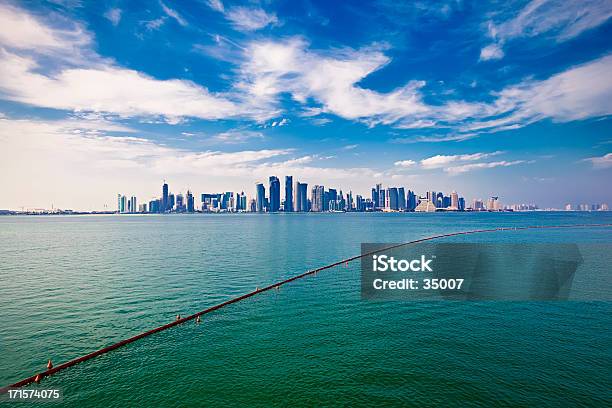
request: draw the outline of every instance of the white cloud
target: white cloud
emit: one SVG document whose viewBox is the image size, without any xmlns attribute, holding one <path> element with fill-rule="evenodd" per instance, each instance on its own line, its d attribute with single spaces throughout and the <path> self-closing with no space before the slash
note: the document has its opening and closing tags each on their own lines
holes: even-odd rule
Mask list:
<svg viewBox="0 0 612 408">
<path fill-rule="evenodd" d="M 312 123 L 317 126 L 324 126 L 332 122 L 332 120 L 328 118 L 316 118 L 311 120 Z"/>
<path fill-rule="evenodd" d="M 275 13 L 268 13 L 263 9 L 238 6 L 230 8 L 225 14 L 226 17 L 238 31 L 253 31 L 261 29 L 269 25 L 274 25 L 278 24 L 278 19 Z"/>
<path fill-rule="evenodd" d="M 245 130 L 232 130 L 224 132 L 218 134 L 213 137 L 213 140 L 221 142 L 228 144 L 237 144 L 244 143 L 250 140 L 257 139 L 264 139 L 264 135 L 260 132 Z"/>
<path fill-rule="evenodd" d="M 607 55 L 598 59 L 567 70 L 542 81 L 529 80 L 514 86 L 510 86 L 495 94 L 497 98 L 494 103 L 483 107 L 483 114 L 481 119 L 463 127 L 463 131 L 501 130 L 517 128 L 547 118 L 560 122 L 564 122 L 604 116 L 612 114 L 612 78 L 609 73 L 612 72 L 612 55 Z M 487 120 L 486 116 L 497 116 L 495 119 Z"/>
<path fill-rule="evenodd" d="M 497 42 L 483 49 L 480 59 L 485 60 L 483 53 L 488 47 L 496 47 L 500 50 L 495 53 L 493 48 L 486 51 L 492 55 L 499 55 L 498 59 L 503 57 L 502 45 L 509 40 L 522 37 L 533 37 L 547 34 L 557 41 L 562 42 L 573 38 L 585 31 L 596 27 L 607 21 L 612 15 L 612 3 L 608 0 L 532 0 L 514 17 L 497 24 L 492 21 L 488 22 L 488 35 Z"/>
<path fill-rule="evenodd" d="M 612 15 L 612 3 L 606 0 L 533 0 L 523 8 L 515 18 L 506 21 L 495 27 L 495 34 L 497 38 L 506 39 L 524 36 L 531 37 L 547 33 L 552 33 L 558 41 L 564 41 L 572 38 L 607 21 Z"/>
<path fill-rule="evenodd" d="M 236 116 L 241 111 L 238 106 L 226 98 L 211 93 L 207 90 L 189 81 L 179 80 L 157 80 L 136 71 L 110 66 L 103 66 L 92 68 L 69 68 L 50 76 L 38 73 L 39 65 L 33 60 L 0 50 L 0 91 L 5 99 L 33 105 L 59 109 L 107 112 L 124 116 L 145 115 L 159 115 L 172 122 L 179 118 L 187 116 L 205 119 L 214 119 Z"/>
<path fill-rule="evenodd" d="M 413 160 L 403 160 L 401 161 L 396 161 L 394 164 L 394 165 L 399 167 L 406 168 L 415 166 L 417 162 Z"/>
<path fill-rule="evenodd" d="M 166 16 L 163 16 L 156 19 L 145 22 L 145 27 L 150 31 L 154 31 L 159 29 L 164 25 L 167 18 Z"/>
<path fill-rule="evenodd" d="M 597 157 L 592 157 L 583 159 L 582 161 L 587 161 L 591 163 L 594 168 L 604 169 L 612 167 L 612 153 L 608 153 L 603 156 Z"/>
<path fill-rule="evenodd" d="M 248 93 L 257 105 L 277 106 L 281 95 L 286 93 L 302 104 L 318 103 L 320 107 L 308 110 L 304 115 L 333 114 L 348 119 L 361 121 L 371 126 L 383 124 L 399 128 L 447 127 L 460 130 L 452 135 L 453 140 L 464 140 L 475 136 L 476 131 L 495 131 L 512 129 L 550 117 L 557 121 L 568 121 L 603 116 L 612 113 L 612 81 L 608 74 L 612 68 L 612 56 L 607 56 L 567 70 L 544 80 L 528 80 L 493 93 L 493 102 L 481 102 L 449 101 L 441 105 L 428 105 L 423 101 L 422 92 L 425 82 L 413 81 L 386 94 L 361 87 L 359 83 L 374 72 L 384 67 L 391 60 L 382 53 L 381 48 L 341 49 L 327 52 L 309 49 L 307 43 L 298 37 L 279 42 L 257 41 L 250 44 L 246 52 L 246 62 L 241 66 L 242 79 L 236 86 L 237 90 Z"/>
<path fill-rule="evenodd" d="M 221 0 L 208 0 L 208 5 L 213 9 L 220 12 L 224 12 L 224 6 Z"/>
<path fill-rule="evenodd" d="M 513 161 L 505 161 L 487 162 L 479 163 L 467 164 L 445 168 L 444 171 L 450 173 L 451 175 L 455 175 L 467 172 L 478 169 L 492 168 L 499 167 L 505 167 L 512 166 L 524 163 L 529 163 L 528 161 L 522 160 L 517 160 Z"/>
<path fill-rule="evenodd" d="M 310 98 L 314 98 L 324 106 L 320 112 L 328 112 L 350 119 L 362 120 L 372 125 L 380 123 L 391 124 L 431 110 L 421 102 L 418 90 L 425 83 L 414 81 L 387 94 L 383 94 L 355 85 L 361 80 L 388 63 L 389 59 L 377 48 L 368 48 L 360 50 L 342 49 L 327 53 L 308 50 L 305 42 L 297 37 L 283 42 L 264 41 L 252 43 L 247 52 L 247 61 L 242 67 L 243 81 L 237 86 L 259 100 L 273 102 L 278 94 L 288 92 L 297 102 L 305 102 Z"/>
<path fill-rule="evenodd" d="M 501 151 L 494 151 L 496 152 L 484 153 L 482 152 L 470 154 L 454 155 L 437 155 L 424 159 L 420 161 L 421 167 L 425 169 L 432 169 L 441 168 L 446 166 L 452 163 L 458 162 L 471 161 L 475 161 L 498 155 L 504 153 Z"/>
<path fill-rule="evenodd" d="M 352 150 L 358 147 L 360 145 L 356 144 L 349 144 L 351 145 L 347 145 L 342 148 L 344 150 Z"/>
<path fill-rule="evenodd" d="M 114 26 L 118 25 L 121 19 L 122 14 L 122 10 L 118 8 L 111 8 L 104 13 L 104 17 L 108 19 Z"/>
<path fill-rule="evenodd" d="M 0 92 L 4 99 L 55 109 L 106 112 L 122 116 L 159 117 L 173 124 L 190 117 L 211 120 L 229 118 L 249 118 L 260 122 L 282 114 L 282 99 L 287 94 L 307 107 L 304 115 L 333 114 L 346 119 L 360 121 L 372 127 L 381 124 L 408 129 L 434 127 L 455 129 L 452 140 L 468 139 L 478 132 L 489 132 L 517 128 L 549 117 L 559 122 L 605 116 L 612 113 L 612 82 L 609 73 L 612 69 L 612 56 L 608 55 L 541 80 L 528 80 L 494 93 L 492 102 L 449 101 L 441 105 L 430 105 L 423 101 L 425 82 L 414 80 L 386 93 L 362 87 L 361 82 L 371 74 L 385 67 L 390 61 L 381 45 L 357 49 L 312 50 L 303 39 L 293 37 L 283 41 L 253 41 L 242 51 L 243 63 L 237 68 L 238 76 L 230 92 L 214 93 L 195 83 L 179 79 L 158 80 L 142 73 L 117 66 L 115 62 L 103 59 L 92 50 L 92 36 L 78 24 L 67 23 L 58 28 L 17 8 L 0 5 L 0 20 L 8 23 L 0 26 Z M 40 54 L 54 58 L 53 64 L 42 60 Z M 53 66 L 53 72 L 46 72 L 46 66 Z M 316 122 L 322 126 L 328 117 Z M 288 123 L 281 119 L 276 126 Z"/>
<path fill-rule="evenodd" d="M 91 37 L 80 25 L 64 20 L 59 21 L 58 27 L 52 27 L 43 23 L 37 18 L 17 8 L 5 4 L 0 6 L 0 45 L 11 48 L 55 52 L 59 49 L 82 46 L 91 43 Z"/>
<path fill-rule="evenodd" d="M 466 140 L 477 137 L 479 135 L 476 133 L 457 133 L 453 134 L 442 134 L 422 135 L 402 137 L 397 137 L 390 140 L 391 143 L 405 144 L 422 143 L 456 142 Z"/>
<path fill-rule="evenodd" d="M 480 60 L 483 61 L 499 59 L 503 58 L 504 53 L 500 45 L 494 43 L 484 47 L 481 51 L 480 56 Z"/>
<path fill-rule="evenodd" d="M 188 25 L 187 21 L 175 10 L 169 7 L 161 1 L 160 0 L 160 5 L 165 14 L 176 21 L 178 24 L 184 27 Z"/>
</svg>

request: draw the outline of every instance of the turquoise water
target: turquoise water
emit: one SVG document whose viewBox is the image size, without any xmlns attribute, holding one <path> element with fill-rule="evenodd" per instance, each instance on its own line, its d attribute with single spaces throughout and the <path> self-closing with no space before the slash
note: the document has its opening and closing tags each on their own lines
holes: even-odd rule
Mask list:
<svg viewBox="0 0 612 408">
<path fill-rule="evenodd" d="M 265 293 L 206 316 L 201 325 L 188 323 L 157 334 L 44 379 L 38 387 L 63 389 L 65 406 L 163 406 L 224 405 L 296 406 L 396 404 L 425 406 L 558 405 L 609 405 L 612 382 L 609 369 L 612 363 L 611 306 L 606 302 L 369 302 L 360 299 L 359 262 L 354 262 L 284 286 L 280 292 Z M 172 320 L 176 314 L 186 315 L 264 285 L 358 253 L 362 242 L 402 242 L 434 234 L 488 227 L 612 222 L 612 215 L 604 213 L 346 214 L 0 217 L 0 386 L 43 371 L 48 357 L 58 364 Z M 499 240 L 526 240 L 611 242 L 611 229 L 514 231 L 495 236 Z"/>
</svg>

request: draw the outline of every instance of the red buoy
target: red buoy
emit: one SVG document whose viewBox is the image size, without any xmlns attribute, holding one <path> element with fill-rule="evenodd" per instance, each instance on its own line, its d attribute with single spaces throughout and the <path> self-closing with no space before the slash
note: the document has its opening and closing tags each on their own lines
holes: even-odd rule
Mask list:
<svg viewBox="0 0 612 408">
<path fill-rule="evenodd" d="M 41 378 L 40 374 L 37 374 L 34 381 L 37 383 L 39 383 L 41 379 Z"/>
<path fill-rule="evenodd" d="M 52 369 L 53 367 L 53 365 L 51 359 L 48 360 L 47 369 Z"/>
</svg>

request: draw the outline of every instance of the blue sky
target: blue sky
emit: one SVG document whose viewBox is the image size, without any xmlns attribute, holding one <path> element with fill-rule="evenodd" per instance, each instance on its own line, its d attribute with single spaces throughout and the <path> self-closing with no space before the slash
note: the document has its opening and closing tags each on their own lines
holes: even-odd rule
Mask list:
<svg viewBox="0 0 612 408">
<path fill-rule="evenodd" d="M 261 1 L 93 1 L 4 2 L 0 7 L 0 138 L 3 193 L 0 208 L 41 207 L 88 209 L 114 208 L 116 193 L 136 194 L 141 202 L 157 196 L 165 178 L 174 192 L 254 191 L 254 182 L 288 174 L 310 185 L 320 184 L 366 195 L 375 182 L 417 190 L 457 191 L 469 201 L 499 194 L 503 203 L 535 203 L 545 207 L 573 203 L 612 202 L 610 183 L 612 164 L 612 30 L 610 1 L 397 2 Z"/>
</svg>

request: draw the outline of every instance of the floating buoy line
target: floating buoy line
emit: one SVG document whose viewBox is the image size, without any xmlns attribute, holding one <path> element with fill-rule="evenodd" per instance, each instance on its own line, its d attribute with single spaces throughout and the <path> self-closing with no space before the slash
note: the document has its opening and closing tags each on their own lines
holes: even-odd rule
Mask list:
<svg viewBox="0 0 612 408">
<path fill-rule="evenodd" d="M 504 227 L 456 232 L 431 236 L 385 247 L 367 253 L 361 254 L 326 265 L 303 273 L 265 287 L 258 287 L 253 291 L 231 299 L 185 317 L 177 314 L 174 321 L 139 334 L 56 366 L 53 365 L 50 358 L 47 364 L 47 370 L 36 374 L 0 389 L 0 394 L 7 393 L 9 389 L 22 387 L 34 383 L 38 383 L 44 378 L 80 363 L 109 352 L 143 338 L 168 329 L 194 319 L 196 323 L 200 323 L 202 315 L 210 313 L 237 302 L 247 299 L 256 295 L 273 289 L 280 290 L 280 286 L 317 273 L 343 264 L 348 267 L 349 262 L 381 252 L 408 245 L 449 237 L 482 233 L 536 229 L 586 228 L 593 227 L 612 227 L 612 224 L 575 224 L 573 225 L 535 226 L 513 227 Z"/>
</svg>

